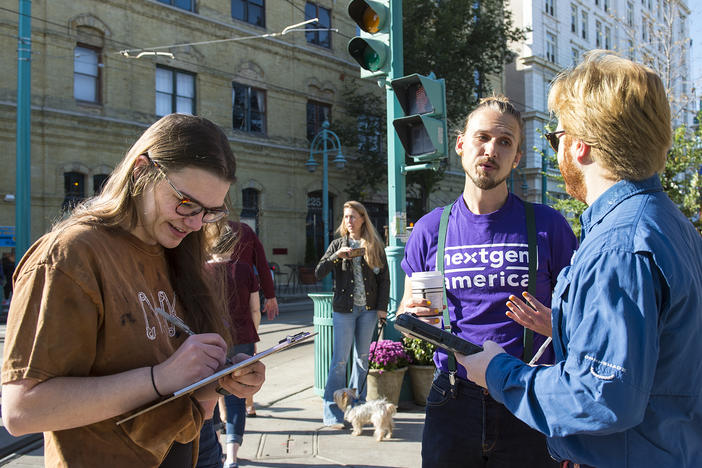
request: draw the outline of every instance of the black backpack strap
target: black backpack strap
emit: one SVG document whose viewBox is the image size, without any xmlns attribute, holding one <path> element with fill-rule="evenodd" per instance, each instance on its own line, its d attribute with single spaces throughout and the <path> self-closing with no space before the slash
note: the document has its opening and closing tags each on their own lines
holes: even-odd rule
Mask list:
<svg viewBox="0 0 702 468">
<path fill-rule="evenodd" d="M 524 201 L 526 221 L 528 246 L 528 285 L 527 290 L 532 296 L 535 295 L 537 264 L 537 239 L 535 222 L 534 207 L 532 203 Z M 533 330 L 524 327 L 523 347 L 524 345 L 522 360 L 528 363 L 533 356 Z"/>
</svg>

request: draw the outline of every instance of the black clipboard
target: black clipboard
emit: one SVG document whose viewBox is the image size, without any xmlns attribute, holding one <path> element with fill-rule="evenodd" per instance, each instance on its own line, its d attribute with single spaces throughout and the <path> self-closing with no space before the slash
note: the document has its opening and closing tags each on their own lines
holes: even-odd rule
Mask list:
<svg viewBox="0 0 702 468">
<path fill-rule="evenodd" d="M 166 399 L 161 401 L 116 422 L 119 425 L 181 396 L 188 394 L 221 378 L 237 370 L 260 360 L 265 357 L 275 353 L 289 348 L 311 337 L 315 336 L 318 332 L 301 332 L 294 335 L 291 335 L 282 340 L 276 345 L 235 364 L 226 367 L 216 372 L 210 376 L 178 390 Z"/>
</svg>

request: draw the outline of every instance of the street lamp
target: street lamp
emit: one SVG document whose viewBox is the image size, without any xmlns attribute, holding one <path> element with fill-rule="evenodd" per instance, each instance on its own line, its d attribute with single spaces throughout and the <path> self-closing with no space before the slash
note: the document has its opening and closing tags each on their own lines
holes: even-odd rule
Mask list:
<svg viewBox="0 0 702 468">
<path fill-rule="evenodd" d="M 314 172 L 319 164 L 315 159 L 314 155 L 322 154 L 323 162 L 323 182 L 322 199 L 324 246 L 325 250 L 329 244 L 328 194 L 328 151 L 337 151 L 336 156 L 333 161 L 337 168 L 343 169 L 346 161 L 342 154 L 340 141 L 337 135 L 333 131 L 329 130 L 329 124 L 327 120 L 322 123 L 322 129 L 314 138 L 310 146 L 310 155 L 308 160 L 305 165 L 310 173 Z M 327 291 L 331 291 L 331 279 L 328 274 L 322 281 L 323 290 Z"/>
</svg>

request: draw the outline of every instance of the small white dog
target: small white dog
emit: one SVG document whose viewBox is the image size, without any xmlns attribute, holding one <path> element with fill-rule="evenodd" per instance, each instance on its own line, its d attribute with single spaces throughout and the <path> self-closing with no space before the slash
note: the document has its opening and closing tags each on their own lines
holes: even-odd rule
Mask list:
<svg viewBox="0 0 702 468">
<path fill-rule="evenodd" d="M 391 438 L 394 425 L 393 417 L 396 412 L 396 406 L 385 399 L 375 400 L 369 401 L 360 405 L 352 406 L 352 402 L 356 399 L 356 389 L 344 388 L 334 392 L 334 401 L 344 413 L 344 419 L 352 424 L 353 429 L 352 435 L 357 436 L 361 435 L 364 424 L 372 423 L 375 429 L 374 434 L 377 441 L 381 441 L 385 438 Z"/>
</svg>

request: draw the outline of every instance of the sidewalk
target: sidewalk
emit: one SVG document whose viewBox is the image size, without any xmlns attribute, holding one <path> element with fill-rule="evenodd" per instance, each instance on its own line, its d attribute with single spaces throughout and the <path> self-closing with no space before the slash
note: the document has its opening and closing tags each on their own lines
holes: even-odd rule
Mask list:
<svg viewBox="0 0 702 468">
<path fill-rule="evenodd" d="M 385 467 L 412 468 L 421 466 L 421 439 L 425 409 L 410 402 L 402 402 L 394 419 L 395 429 L 392 439 L 381 442 L 374 441 L 371 425 L 358 437 L 351 436 L 350 429 L 333 430 L 321 424 L 322 400 L 314 391 L 314 344 L 310 341 L 266 358 L 266 382 L 255 398 L 257 417 L 248 419 L 243 444 L 239 452 L 239 466 L 244 467 L 333 467 L 340 466 L 376 468 Z M 313 307 L 310 299 L 301 294 L 279 296 L 281 315 L 271 322 L 264 318 L 261 323 L 259 349 L 265 349 L 287 335 L 302 331 L 313 331 Z M 17 467 L 43 467 L 43 449 L 36 449 L 32 452 L 10 460 L 0 459 L 0 466 Z M 0 436 L 0 449 L 6 446 L 9 440 Z M 4 324 L 0 329 L 4 339 Z M 4 428 L 0 428 L 0 433 L 5 434 Z"/>
</svg>

